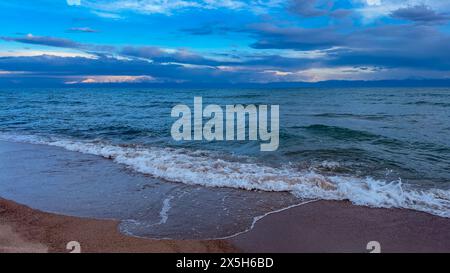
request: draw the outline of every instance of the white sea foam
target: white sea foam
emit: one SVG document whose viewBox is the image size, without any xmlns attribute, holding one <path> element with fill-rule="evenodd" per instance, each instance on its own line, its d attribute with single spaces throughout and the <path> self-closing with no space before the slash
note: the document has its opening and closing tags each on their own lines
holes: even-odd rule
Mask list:
<svg viewBox="0 0 450 273">
<path fill-rule="evenodd" d="M 164 199 L 162 208 L 160 212 L 160 218 L 161 218 L 159 223 L 157 224 L 164 224 L 167 222 L 168 218 L 168 212 L 170 211 L 171 207 L 170 203 L 173 198 L 175 198 L 172 196 L 167 197 L 169 198 Z"/>
<path fill-rule="evenodd" d="M 293 208 L 298 207 L 314 202 L 319 201 L 317 200 L 308 200 L 310 201 L 301 202 L 303 203 L 293 205 L 283 208 L 273 211 L 271 211 L 262 215 L 253 218 L 252 224 L 245 230 L 228 236 L 217 238 L 211 238 L 214 239 L 223 239 L 221 240 L 233 238 L 246 233 L 252 230 L 259 221 L 268 216 L 274 214 L 282 212 Z"/>
<path fill-rule="evenodd" d="M 302 170 L 288 165 L 276 168 L 256 163 L 220 159 L 205 152 L 193 152 L 183 149 L 179 149 L 155 147 L 126 147 L 97 143 L 66 140 L 56 140 L 26 136 L 1 135 L 0 139 L 50 145 L 64 148 L 68 150 L 110 158 L 116 162 L 128 166 L 136 171 L 171 181 L 194 185 L 200 185 L 214 187 L 227 187 L 252 190 L 290 192 L 299 198 L 335 200 L 349 200 L 355 204 L 373 207 L 412 209 L 450 218 L 450 191 L 438 189 L 414 190 L 400 181 L 387 181 L 377 180 L 369 177 L 363 178 L 339 175 L 323 175 L 311 170 Z M 161 217 L 167 216 L 165 211 Z"/>
</svg>

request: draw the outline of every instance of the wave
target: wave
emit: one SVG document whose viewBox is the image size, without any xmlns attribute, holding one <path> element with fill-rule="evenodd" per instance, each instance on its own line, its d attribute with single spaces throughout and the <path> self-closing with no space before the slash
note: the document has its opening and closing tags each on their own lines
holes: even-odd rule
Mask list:
<svg viewBox="0 0 450 273">
<path fill-rule="evenodd" d="M 417 101 L 405 103 L 405 105 L 424 105 L 435 106 L 446 107 L 450 107 L 450 103 L 440 102 L 435 102 L 427 101 L 419 100 L 421 101 Z"/>
<path fill-rule="evenodd" d="M 381 137 L 381 136 L 370 133 L 370 132 L 355 130 L 343 127 L 331 126 L 320 124 L 313 124 L 313 125 L 297 127 L 307 131 L 308 132 L 318 135 L 324 135 L 331 138 L 347 140 L 375 140 Z"/>
<path fill-rule="evenodd" d="M 23 136 L 1 134 L 0 139 L 10 141 L 49 145 L 63 148 L 72 151 L 101 156 L 113 160 L 117 163 L 125 165 L 138 172 L 151 175 L 161 179 L 193 185 L 199 185 L 211 187 L 226 187 L 250 190 L 285 192 L 289 192 L 300 198 L 311 199 L 338 200 L 348 200 L 357 205 L 384 208 L 398 208 L 411 209 L 450 218 L 450 191 L 438 189 L 417 190 L 399 180 L 395 181 L 385 181 L 367 177 L 356 177 L 340 175 L 321 175 L 316 168 L 300 169 L 290 164 L 279 167 L 273 167 L 257 163 L 252 163 L 248 159 L 242 160 L 238 157 L 224 159 L 209 151 L 190 150 L 178 148 L 127 146 L 112 145 L 99 142 L 88 142 L 65 139 L 57 139 L 49 137 Z M 330 167 L 327 161 L 325 167 Z"/>
<path fill-rule="evenodd" d="M 365 115 L 361 114 L 341 113 L 322 113 L 320 114 L 315 114 L 311 115 L 314 117 L 333 118 L 350 118 L 354 119 L 373 120 L 382 120 L 392 117 L 388 115 L 375 114 L 371 115 L 369 114 Z"/>
</svg>

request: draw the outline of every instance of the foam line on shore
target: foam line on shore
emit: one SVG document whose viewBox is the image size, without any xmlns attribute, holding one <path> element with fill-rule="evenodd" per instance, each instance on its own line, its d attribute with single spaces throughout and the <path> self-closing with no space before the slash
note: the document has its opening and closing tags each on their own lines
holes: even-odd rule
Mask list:
<svg viewBox="0 0 450 273">
<path fill-rule="evenodd" d="M 293 205 L 266 213 L 260 216 L 254 217 L 253 221 L 249 228 L 243 231 L 236 233 L 232 235 L 219 238 L 214 238 L 216 239 L 223 240 L 230 239 L 249 232 L 254 228 L 257 222 L 270 215 L 278 213 L 297 207 L 308 204 L 314 202 L 321 201 L 319 200 L 310 200 L 297 204 Z"/>
<path fill-rule="evenodd" d="M 411 209 L 450 218 L 450 191 L 434 188 L 421 190 L 415 189 L 399 180 L 395 181 L 385 181 L 367 177 L 363 177 L 323 174 L 313 169 L 299 169 L 289 164 L 277 167 L 273 167 L 259 163 L 254 163 L 242 160 L 238 157 L 225 159 L 217 156 L 207 151 L 195 151 L 178 148 L 173 148 L 113 145 L 100 142 L 93 142 L 55 138 L 41 138 L 34 136 L 19 136 L 2 134 L 0 139 L 48 145 L 59 147 L 72 151 L 101 156 L 128 167 L 135 171 L 170 181 L 193 185 L 199 185 L 211 187 L 227 187 L 248 190 L 283 192 L 289 192 L 301 199 L 348 200 L 357 205 L 382 208 L 398 208 Z"/>
</svg>

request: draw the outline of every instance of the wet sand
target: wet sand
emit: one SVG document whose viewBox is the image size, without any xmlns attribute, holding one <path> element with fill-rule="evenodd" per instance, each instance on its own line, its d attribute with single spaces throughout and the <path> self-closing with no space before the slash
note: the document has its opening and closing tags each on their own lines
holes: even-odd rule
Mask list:
<svg viewBox="0 0 450 273">
<path fill-rule="evenodd" d="M 229 240 L 236 247 L 245 252 L 328 252 L 336 253 L 361 252 L 369 252 L 366 248 L 369 241 L 376 241 L 380 243 L 382 252 L 407 252 L 411 253 L 432 252 L 450 252 L 450 219 L 439 217 L 424 213 L 409 210 L 395 209 L 380 209 L 357 206 L 353 205 L 349 202 L 339 201 L 317 201 L 270 215 L 258 221 L 253 230 Z"/>
<path fill-rule="evenodd" d="M 450 252 L 450 219 L 441 218 L 418 212 L 392 209 L 374 209 L 355 206 L 346 202 L 320 201 L 311 203 L 270 215 L 258 221 L 251 231 L 226 240 L 155 240 L 131 237 L 118 233 L 118 221 L 88 219 L 51 214 L 32 209 L 0 198 L 0 252 L 71 252 L 65 248 L 69 241 L 80 241 L 82 252 L 107 253 L 127 252 L 148 253 L 164 253 L 181 252 L 196 253 L 200 252 L 215 253 L 243 252 L 262 253 L 287 252 L 368 252 L 365 247 L 369 241 L 378 241 L 381 245 L 381 252 Z"/>
<path fill-rule="evenodd" d="M 87 219 L 59 215 L 42 212 L 4 199 L 0 199 L 0 252 L 39 252 L 71 252 L 65 248 L 69 241 L 76 241 L 80 243 L 82 252 L 92 253 L 131 252 L 137 253 L 182 252 L 196 253 L 201 252 L 232 252 L 236 251 L 229 242 L 218 240 L 203 241 L 177 240 L 155 240 L 130 237 L 118 232 L 118 221 Z"/>
<path fill-rule="evenodd" d="M 390 209 L 376 209 L 352 205 L 348 202 L 318 201 L 306 204 L 266 216 L 257 222 L 251 231 L 225 240 L 156 240 L 131 237 L 119 232 L 119 221 L 74 217 L 48 213 L 9 201 L 1 198 L 6 198 L 35 207 L 46 207 L 49 198 L 53 193 L 50 188 L 57 186 L 64 179 L 80 176 L 84 179 L 74 179 L 74 185 L 81 183 L 86 186 L 91 185 L 99 176 L 104 180 L 123 179 L 125 186 L 137 179 L 124 172 L 117 171 L 117 167 L 107 160 L 98 161 L 94 156 L 81 158 L 67 164 L 67 155 L 59 152 L 51 153 L 43 149 L 19 144 L 10 144 L 0 141 L 0 150 L 3 154 L 0 161 L 0 182 L 4 184 L 4 191 L 9 196 L 0 196 L 0 252 L 69 252 L 66 248 L 66 244 L 71 241 L 79 241 L 83 252 L 368 252 L 365 247 L 369 241 L 378 241 L 381 245 L 381 252 L 450 252 L 450 219 L 435 216 L 410 210 Z M 79 205 L 84 203 L 67 204 L 67 195 L 81 188 L 68 185 L 67 191 L 51 207 L 57 211 L 67 211 L 71 213 L 80 209 Z M 104 171 L 99 175 L 93 177 L 91 168 L 100 168 Z M 158 214 L 161 209 L 157 206 L 148 206 Z M 44 188 L 41 183 L 45 180 L 48 188 Z M 82 194 L 93 194 L 92 189 Z M 100 191 L 94 194 L 105 194 Z M 63 210 L 60 206 L 67 206 Z M 77 199 L 72 196 L 72 201 Z"/>
<path fill-rule="evenodd" d="M 97 156 L 70 151 L 57 147 L 0 141 L 0 197 L 43 211 L 64 215 L 95 219 L 109 219 L 120 220 L 120 232 L 146 238 L 163 239 L 167 238 L 200 240 L 206 238 L 219 238 L 229 236 L 244 230 L 251 225 L 253 218 L 290 205 L 299 203 L 299 199 L 290 194 L 249 191 L 226 188 L 205 187 L 165 181 L 133 171 L 111 160 Z"/>
</svg>

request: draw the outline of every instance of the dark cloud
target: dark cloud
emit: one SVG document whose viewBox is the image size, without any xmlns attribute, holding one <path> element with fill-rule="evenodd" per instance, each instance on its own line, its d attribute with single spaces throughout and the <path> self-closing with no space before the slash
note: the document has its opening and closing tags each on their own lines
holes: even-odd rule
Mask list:
<svg viewBox="0 0 450 273">
<path fill-rule="evenodd" d="M 258 50 L 247 51 L 231 50 L 221 53 L 204 55 L 185 49 L 168 49 L 152 46 L 137 46 L 115 47 L 79 43 L 68 39 L 29 35 L 22 37 L 3 37 L 2 40 L 57 47 L 78 49 L 95 55 L 97 59 L 77 57 L 67 58 L 51 56 L 21 57 L 0 57 L 0 70 L 9 71 L 25 71 L 31 73 L 16 75 L 16 79 L 36 77 L 41 77 L 51 81 L 68 82 L 71 78 L 92 75 L 123 75 L 138 76 L 145 75 L 169 81 L 196 82 L 238 82 L 290 80 L 298 80 L 298 72 L 314 68 L 340 69 L 344 73 L 379 73 L 387 77 L 396 76 L 387 72 L 393 69 L 407 71 L 419 71 L 417 75 L 430 75 L 425 73 L 432 72 L 442 76 L 450 70 L 449 34 L 431 24 L 413 24 L 373 25 L 344 29 L 338 26 L 315 28 L 307 28 L 271 22 L 246 26 L 241 30 L 255 39 L 251 47 Z"/>
<path fill-rule="evenodd" d="M 312 17 L 323 16 L 327 14 L 329 9 L 332 5 L 332 1 L 314 0 L 291 0 L 289 6 L 289 10 L 294 13 L 303 17 Z"/>
<path fill-rule="evenodd" d="M 375 65 L 393 68 L 408 68 L 425 69 L 450 70 L 450 53 L 447 49 L 450 42 L 450 36 L 430 26 L 412 25 L 391 25 L 385 26 L 373 27 L 353 33 L 346 38 L 345 49 L 337 51 L 331 54 L 334 61 L 330 64 L 339 65 Z"/>
<path fill-rule="evenodd" d="M 114 54 L 130 57 L 145 59 L 161 63 L 180 63 L 200 65 L 220 65 L 221 63 L 192 52 L 186 49 L 169 50 L 165 50 L 161 48 L 152 46 L 126 46 L 121 48 L 105 45 L 99 45 L 79 43 L 69 39 L 43 36 L 34 36 L 29 34 L 23 37 L 2 37 L 1 39 L 8 41 L 21 42 L 19 43 L 42 45 L 55 47 L 66 48 L 81 50 L 94 55 L 100 56 L 108 56 Z"/>
<path fill-rule="evenodd" d="M 138 47 L 131 46 L 127 46 L 122 49 L 120 53 L 127 56 L 131 56 L 140 58 L 151 59 L 153 58 L 162 56 L 167 54 L 161 49 L 157 47 L 150 46 Z"/>
<path fill-rule="evenodd" d="M 201 65 L 214 66 L 226 64 L 234 64 L 229 62 L 219 62 L 192 52 L 186 49 L 170 50 L 165 50 L 158 47 L 148 46 L 137 47 L 133 46 L 128 46 L 121 49 L 118 53 L 125 56 L 139 58 L 148 59 L 160 63 L 177 63 L 197 65 Z"/>
<path fill-rule="evenodd" d="M 247 60 L 240 63 L 240 67 L 247 67 L 248 69 L 259 70 L 265 70 L 263 69 L 271 70 L 296 71 L 309 68 L 325 60 L 303 57 L 297 57 L 283 56 L 275 54 L 265 54 L 252 54 L 241 56 Z"/>
<path fill-rule="evenodd" d="M 65 57 L 47 56 L 22 57 L 0 57 L 0 70 L 11 71 L 25 71 L 28 73 L 19 76 L 15 76 L 16 79 L 25 78 L 31 78 L 54 79 L 53 81 L 62 84 L 78 77 L 93 76 L 101 76 L 105 75 L 112 76 L 116 75 L 119 76 L 123 75 L 136 76 L 147 75 L 159 79 L 163 79 L 168 81 L 205 82 L 219 82 L 244 81 L 245 77 L 240 73 L 232 73 L 212 67 L 198 67 L 194 68 L 188 67 L 178 64 L 163 64 L 136 59 L 128 60 L 102 56 L 96 59 L 92 59 L 80 57 Z"/>
<path fill-rule="evenodd" d="M 60 38 L 47 36 L 36 36 L 29 34 L 21 37 L 1 37 L 2 40 L 6 41 L 23 43 L 27 44 L 40 45 L 55 47 L 64 48 L 77 49 L 86 51 L 90 51 L 91 53 L 98 52 L 111 52 L 115 50 L 115 47 L 106 45 L 96 45 L 81 43 L 68 39 L 64 38 Z"/>
<path fill-rule="evenodd" d="M 348 9 L 337 9 L 330 12 L 329 15 L 330 16 L 334 18 L 344 18 L 349 16 L 353 14 L 353 11 Z"/>
<path fill-rule="evenodd" d="M 51 37 L 47 36 L 36 36 L 29 34 L 22 37 L 3 37 L 0 39 L 7 41 L 11 41 L 28 44 L 43 45 L 56 47 L 67 48 L 78 48 L 82 47 L 82 44 L 73 41 L 69 39 Z"/>
<path fill-rule="evenodd" d="M 344 36 L 331 28 L 309 29 L 296 27 L 284 28 L 269 24 L 252 25 L 249 31 L 257 35 L 258 40 L 250 46 L 256 49 L 285 49 L 306 50 L 323 49 L 341 45 L 345 43 L 345 36 Z"/>
<path fill-rule="evenodd" d="M 325 67 L 362 65 L 363 66 L 377 66 L 393 68 L 428 69 L 439 70 L 450 70 L 450 52 L 447 47 L 450 42 L 450 36 L 431 25 L 387 25 L 368 27 L 351 31 L 343 32 L 336 28 L 325 28 L 307 29 L 296 27 L 281 27 L 268 24 L 252 26 L 250 31 L 254 34 L 257 40 L 251 47 L 258 49 L 287 49 L 299 51 L 319 50 L 326 53 L 324 56 L 311 61 L 297 59 L 299 66 L 310 65 Z M 283 63 L 286 67 L 291 67 L 295 60 L 277 57 L 265 60 L 267 63 L 282 67 Z"/>
<path fill-rule="evenodd" d="M 416 22 L 425 23 L 444 23 L 450 20 L 450 15 L 446 14 L 438 13 L 429 7 L 425 5 L 416 5 L 398 9 L 392 12 L 391 15 L 392 17 Z"/>
<path fill-rule="evenodd" d="M 328 0 L 290 0 L 288 6 L 288 10 L 293 13 L 301 17 L 307 18 L 323 16 L 329 16 L 333 18 L 343 18 L 348 16 L 353 13 L 350 9 L 335 8 L 335 2 Z"/>
</svg>

